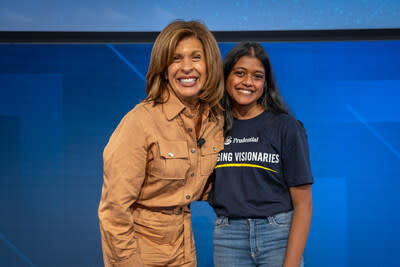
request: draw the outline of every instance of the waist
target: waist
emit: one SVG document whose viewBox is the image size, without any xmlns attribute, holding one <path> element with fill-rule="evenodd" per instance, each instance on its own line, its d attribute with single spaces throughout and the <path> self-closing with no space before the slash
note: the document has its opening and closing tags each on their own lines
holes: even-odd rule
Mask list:
<svg viewBox="0 0 400 267">
<path fill-rule="evenodd" d="M 184 211 L 189 212 L 190 212 L 190 205 L 182 206 L 161 207 L 150 207 L 144 206 L 140 204 L 135 203 L 134 206 L 134 208 L 144 209 L 153 212 L 159 212 L 163 214 L 170 215 L 181 215 Z"/>
<path fill-rule="evenodd" d="M 232 217 L 220 215 L 217 215 L 216 220 L 217 221 L 223 222 L 238 221 L 247 221 L 245 222 L 252 221 L 266 221 L 270 223 L 279 222 L 283 222 L 290 223 L 292 219 L 293 215 L 293 210 L 289 210 L 289 211 L 280 212 L 272 215 L 266 216 L 245 217 Z"/>
</svg>

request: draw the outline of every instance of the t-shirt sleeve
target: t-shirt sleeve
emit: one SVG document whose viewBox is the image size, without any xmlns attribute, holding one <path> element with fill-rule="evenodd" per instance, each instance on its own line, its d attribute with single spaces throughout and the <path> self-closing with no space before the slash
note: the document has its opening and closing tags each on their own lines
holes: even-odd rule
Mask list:
<svg viewBox="0 0 400 267">
<path fill-rule="evenodd" d="M 283 133 L 283 151 L 282 155 L 283 171 L 284 178 L 286 182 L 289 187 L 308 184 L 313 184 L 313 178 L 311 170 L 309 152 L 309 147 L 306 132 L 304 128 L 302 123 L 293 118 L 289 118 L 286 122 Z"/>
</svg>

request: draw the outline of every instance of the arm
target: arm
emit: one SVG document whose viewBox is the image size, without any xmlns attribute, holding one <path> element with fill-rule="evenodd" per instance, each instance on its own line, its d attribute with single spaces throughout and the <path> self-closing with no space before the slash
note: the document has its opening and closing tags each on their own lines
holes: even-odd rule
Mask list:
<svg viewBox="0 0 400 267">
<path fill-rule="evenodd" d="M 291 225 L 285 259 L 283 266 L 286 267 L 299 266 L 303 254 L 310 228 L 312 215 L 312 197 L 311 184 L 307 184 L 309 185 L 305 185 L 290 187 L 290 192 L 294 209 L 293 217 Z"/>
<path fill-rule="evenodd" d="M 103 251 L 104 262 L 106 267 L 120 267 L 143 266 L 134 235 L 134 220 L 132 213 L 131 206 L 137 199 L 140 193 L 144 179 L 147 160 L 147 150 L 145 134 L 139 117 L 134 114 L 128 114 L 121 122 L 111 137 L 104 151 L 104 180 L 101 199 L 98 212 L 99 217 Z"/>
</svg>

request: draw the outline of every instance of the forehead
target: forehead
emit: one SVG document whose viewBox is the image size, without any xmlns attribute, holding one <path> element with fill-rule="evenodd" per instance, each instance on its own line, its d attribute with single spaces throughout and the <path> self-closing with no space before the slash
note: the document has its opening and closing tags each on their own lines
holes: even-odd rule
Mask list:
<svg viewBox="0 0 400 267">
<path fill-rule="evenodd" d="M 177 53 L 188 52 L 198 51 L 203 52 L 203 46 L 200 40 L 197 38 L 193 36 L 188 36 L 190 37 L 186 37 L 179 41 L 175 49 L 176 54 Z"/>
<path fill-rule="evenodd" d="M 246 69 L 250 71 L 256 71 L 265 72 L 264 67 L 260 60 L 258 58 L 254 57 L 247 56 L 243 56 L 238 60 L 234 66 L 234 69 L 238 68 L 242 68 Z"/>
</svg>

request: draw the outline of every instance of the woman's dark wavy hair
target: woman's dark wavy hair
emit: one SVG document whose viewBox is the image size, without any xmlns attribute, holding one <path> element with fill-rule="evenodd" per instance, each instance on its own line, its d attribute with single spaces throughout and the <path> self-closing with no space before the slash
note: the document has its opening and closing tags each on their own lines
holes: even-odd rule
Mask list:
<svg viewBox="0 0 400 267">
<path fill-rule="evenodd" d="M 270 111 L 277 114 L 281 113 L 288 114 L 289 110 L 280 93 L 275 80 L 269 57 L 265 50 L 260 44 L 252 42 L 241 42 L 231 49 L 226 56 L 223 63 L 224 67 L 224 77 L 225 85 L 226 87 L 226 81 L 234 66 L 241 57 L 245 56 L 254 57 L 260 60 L 264 67 L 265 71 L 265 77 L 264 90 L 262 96 L 258 99 L 258 103 L 266 110 Z M 233 122 L 232 101 L 225 87 L 224 96 L 221 101 L 221 104 L 224 109 L 224 118 L 225 122 L 224 127 L 224 136 L 226 136 L 232 128 Z"/>
</svg>

